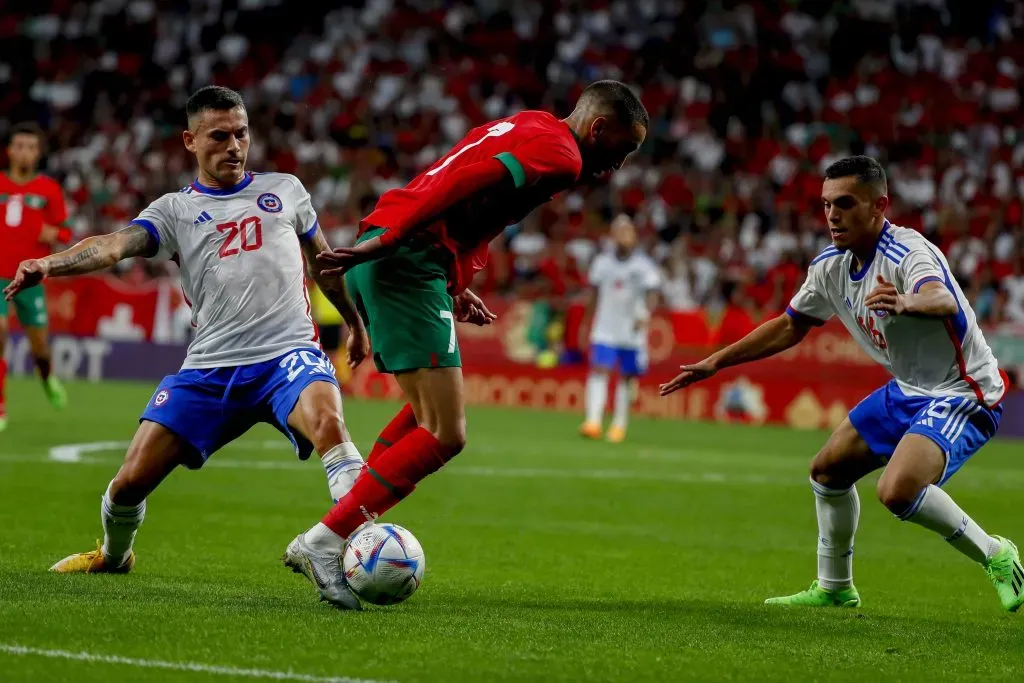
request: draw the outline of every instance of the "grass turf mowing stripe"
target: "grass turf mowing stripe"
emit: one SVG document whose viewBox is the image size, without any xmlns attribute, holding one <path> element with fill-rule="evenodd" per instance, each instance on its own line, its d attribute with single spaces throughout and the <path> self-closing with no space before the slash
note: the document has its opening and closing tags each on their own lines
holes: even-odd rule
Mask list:
<svg viewBox="0 0 1024 683">
<path fill-rule="evenodd" d="M 285 671 L 277 671 L 258 669 L 249 669 L 205 664 L 196 662 L 182 661 L 177 662 L 147 659 L 130 658 L 121 656 L 36 648 L 9 644 L 0 644 L 0 653 L 25 656 L 37 656 L 54 659 L 62 659 L 139 667 L 204 673 L 217 675 L 309 683 L 385 683 L 381 681 L 343 677 L 328 677 Z"/>
</svg>

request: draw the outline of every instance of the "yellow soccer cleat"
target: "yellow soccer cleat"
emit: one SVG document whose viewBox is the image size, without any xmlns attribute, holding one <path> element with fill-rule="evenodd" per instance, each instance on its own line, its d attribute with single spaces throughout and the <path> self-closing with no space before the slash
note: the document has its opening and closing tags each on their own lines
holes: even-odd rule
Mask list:
<svg viewBox="0 0 1024 683">
<path fill-rule="evenodd" d="M 609 428 L 607 435 L 607 441 L 614 444 L 622 443 L 626 437 L 626 430 L 621 427 L 613 426 Z"/>
<path fill-rule="evenodd" d="M 62 574 L 83 573 L 106 573 L 121 574 L 130 572 L 135 563 L 135 556 L 134 551 L 130 552 L 128 559 L 122 565 L 115 567 L 108 565 L 102 553 L 101 545 L 98 541 L 96 550 L 71 555 L 54 564 L 49 571 Z"/>
<path fill-rule="evenodd" d="M 602 428 L 599 423 L 589 422 L 584 422 L 581 426 L 579 430 L 580 435 L 589 439 L 600 439 L 602 436 Z"/>
</svg>

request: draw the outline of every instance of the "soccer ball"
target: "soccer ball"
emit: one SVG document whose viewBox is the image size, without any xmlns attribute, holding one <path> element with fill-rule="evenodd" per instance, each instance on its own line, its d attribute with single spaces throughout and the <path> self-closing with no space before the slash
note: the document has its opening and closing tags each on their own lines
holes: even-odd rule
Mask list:
<svg viewBox="0 0 1024 683">
<path fill-rule="evenodd" d="M 409 598 L 421 584 L 425 568 L 425 556 L 419 541 L 405 528 L 392 524 L 370 524 L 356 532 L 350 539 L 345 551 L 342 565 L 348 584 L 361 599 L 376 605 L 387 605 L 400 603 Z"/>
</svg>

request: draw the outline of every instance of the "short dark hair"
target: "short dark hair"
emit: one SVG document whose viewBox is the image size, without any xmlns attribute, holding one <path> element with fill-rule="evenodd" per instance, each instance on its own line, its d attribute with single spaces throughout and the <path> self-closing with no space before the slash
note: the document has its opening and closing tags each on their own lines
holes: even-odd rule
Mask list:
<svg viewBox="0 0 1024 683">
<path fill-rule="evenodd" d="M 841 159 L 829 165 L 826 169 L 824 175 L 825 179 L 829 180 L 847 177 L 856 177 L 858 182 L 870 186 L 879 196 L 887 194 L 887 178 L 884 169 L 877 160 L 868 156 L 858 155 Z"/>
<path fill-rule="evenodd" d="M 595 106 L 599 108 L 610 108 L 618 119 L 627 125 L 640 124 L 647 130 L 650 126 L 649 114 L 639 98 L 626 84 L 613 80 L 601 80 L 593 83 L 585 88 L 579 99 L 579 104 L 586 106 Z"/>
<path fill-rule="evenodd" d="M 7 144 L 11 143 L 16 135 L 25 134 L 36 136 L 41 145 L 45 140 L 45 134 L 41 127 L 35 121 L 27 121 L 18 123 L 11 127 L 7 137 Z"/>
<path fill-rule="evenodd" d="M 243 99 L 239 93 L 227 87 L 212 85 L 201 88 L 191 95 L 186 104 L 186 112 L 189 122 L 197 115 L 206 110 L 223 111 L 233 109 L 237 107 L 244 107 Z"/>
</svg>

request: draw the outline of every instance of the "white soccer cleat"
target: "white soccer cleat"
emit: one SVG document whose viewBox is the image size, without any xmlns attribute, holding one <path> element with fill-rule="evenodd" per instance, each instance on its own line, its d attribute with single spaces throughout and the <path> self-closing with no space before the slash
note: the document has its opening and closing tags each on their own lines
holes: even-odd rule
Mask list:
<svg viewBox="0 0 1024 683">
<path fill-rule="evenodd" d="M 317 589 L 321 599 L 342 610 L 362 610 L 360 601 L 349 587 L 343 572 L 340 555 L 319 552 L 310 547 L 303 538 L 303 534 L 299 534 L 288 546 L 281 561 L 294 572 L 304 574 Z"/>
</svg>

